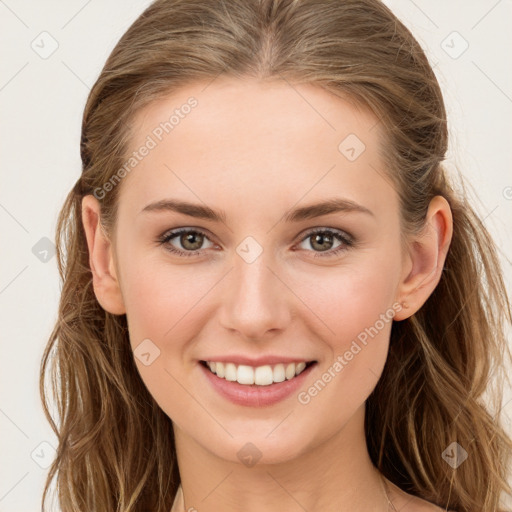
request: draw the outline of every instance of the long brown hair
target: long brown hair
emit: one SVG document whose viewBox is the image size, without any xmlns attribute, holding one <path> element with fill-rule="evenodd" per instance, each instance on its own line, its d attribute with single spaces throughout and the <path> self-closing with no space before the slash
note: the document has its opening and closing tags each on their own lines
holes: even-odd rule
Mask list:
<svg viewBox="0 0 512 512">
<path fill-rule="evenodd" d="M 511 358 L 503 330 L 512 317 L 494 242 L 462 190 L 457 191 L 443 165 L 448 142 L 447 119 L 440 87 L 424 52 L 410 32 L 380 0 L 157 0 L 135 21 L 114 48 L 89 95 L 83 117 L 81 141 L 82 172 L 60 211 L 56 236 L 58 264 L 63 284 L 58 317 L 41 362 L 40 390 L 45 413 L 59 440 L 56 458 L 49 472 L 42 502 L 43 511 L 52 479 L 56 477 L 59 503 L 63 511 L 169 511 L 180 482 L 171 420 L 163 413 L 142 382 L 133 359 L 125 315 L 112 315 L 101 308 L 94 294 L 87 245 L 81 218 L 81 199 L 104 185 L 124 165 L 132 118 L 143 107 L 196 80 L 214 80 L 219 74 L 263 80 L 284 79 L 291 83 L 310 83 L 350 98 L 371 110 L 382 124 L 386 139 L 381 153 L 400 197 L 403 233 L 421 230 L 430 199 L 442 194 L 452 207 L 454 226 L 453 237 L 440 282 L 423 307 L 409 319 L 393 324 L 388 358 L 381 379 L 367 401 L 365 428 L 370 457 L 378 469 L 401 489 L 453 511 L 499 512 L 501 495 L 512 492 L 506 478 L 512 445 L 500 421 L 502 386 L 488 394 L 493 380 L 504 382 L 505 355 Z M 109 234 L 115 225 L 119 185 L 101 197 L 102 223 Z M 455 441 L 468 452 L 468 458 L 455 469 L 441 455 Z M 52 394 L 58 408 L 59 426 L 49 413 L 45 376 L 48 365 L 51 369 Z"/>
</svg>

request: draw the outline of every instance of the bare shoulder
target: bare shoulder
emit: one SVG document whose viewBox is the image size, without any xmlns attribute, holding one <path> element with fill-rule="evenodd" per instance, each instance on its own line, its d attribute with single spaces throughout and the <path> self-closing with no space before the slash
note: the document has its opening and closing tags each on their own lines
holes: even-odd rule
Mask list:
<svg viewBox="0 0 512 512">
<path fill-rule="evenodd" d="M 401 512 L 451 512 L 434 504 L 416 496 L 407 493 L 389 481 L 387 479 L 387 483 L 389 491 L 389 496 L 396 509 Z"/>
</svg>

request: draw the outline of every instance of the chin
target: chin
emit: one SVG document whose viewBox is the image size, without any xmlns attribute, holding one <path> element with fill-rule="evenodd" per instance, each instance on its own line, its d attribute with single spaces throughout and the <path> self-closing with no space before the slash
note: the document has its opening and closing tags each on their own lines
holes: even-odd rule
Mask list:
<svg viewBox="0 0 512 512">
<path fill-rule="evenodd" d="M 258 466 L 279 464 L 288 462 L 300 456 L 311 442 L 305 439 L 298 431 L 296 436 L 289 433 L 285 435 L 276 434 L 271 437 L 267 435 L 270 430 L 264 432 L 248 431 L 244 435 L 236 436 L 226 444 L 216 444 L 213 453 L 219 457 L 245 466 L 249 468 L 257 464 Z"/>
</svg>

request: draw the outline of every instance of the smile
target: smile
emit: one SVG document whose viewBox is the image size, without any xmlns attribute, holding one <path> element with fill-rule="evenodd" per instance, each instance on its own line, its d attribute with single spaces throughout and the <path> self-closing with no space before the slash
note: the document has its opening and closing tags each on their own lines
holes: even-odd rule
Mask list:
<svg viewBox="0 0 512 512">
<path fill-rule="evenodd" d="M 266 365 L 254 367 L 246 365 L 213 361 L 201 361 L 202 364 L 218 377 L 233 382 L 237 382 L 243 385 L 268 386 L 272 384 L 291 380 L 302 373 L 307 367 L 314 363 L 314 361 L 307 362 L 303 361 L 288 363 L 281 363 L 273 365 Z"/>
</svg>

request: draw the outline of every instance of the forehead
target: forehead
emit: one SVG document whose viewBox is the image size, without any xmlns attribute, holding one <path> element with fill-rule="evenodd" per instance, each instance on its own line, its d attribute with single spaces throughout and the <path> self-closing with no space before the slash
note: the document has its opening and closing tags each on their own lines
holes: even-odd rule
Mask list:
<svg viewBox="0 0 512 512">
<path fill-rule="evenodd" d="M 346 97 L 339 97 L 317 86 L 309 84 L 293 84 L 280 80 L 269 82 L 219 77 L 211 82 L 197 82 L 181 88 L 147 106 L 136 115 L 131 126 L 130 152 L 138 151 L 145 146 L 151 147 L 123 181 L 124 195 L 130 197 L 130 204 L 140 206 L 169 195 L 179 195 L 191 200 L 203 199 L 220 206 L 224 202 L 234 205 L 266 209 L 274 194 L 289 207 L 303 198 L 312 201 L 337 192 L 374 210 L 386 195 L 394 201 L 392 185 L 386 179 L 380 154 L 381 126 L 374 115 Z"/>
<path fill-rule="evenodd" d="M 252 136 L 269 143 L 280 144 L 292 136 L 315 141 L 318 135 L 332 134 L 325 143 L 334 142 L 348 130 L 354 130 L 359 137 L 365 139 L 373 146 L 379 136 L 378 120 L 371 112 L 340 92 L 338 96 L 315 84 L 292 84 L 283 80 L 265 81 L 219 77 L 210 82 L 196 82 L 183 87 L 152 103 L 137 114 L 133 121 L 133 144 L 142 143 L 141 136 L 156 130 L 159 139 L 158 126 L 164 130 L 163 137 L 171 133 L 184 139 L 203 135 L 210 140 L 224 138 L 226 134 L 235 135 L 238 143 L 250 142 Z M 172 126 L 165 128 L 165 122 Z"/>
</svg>

